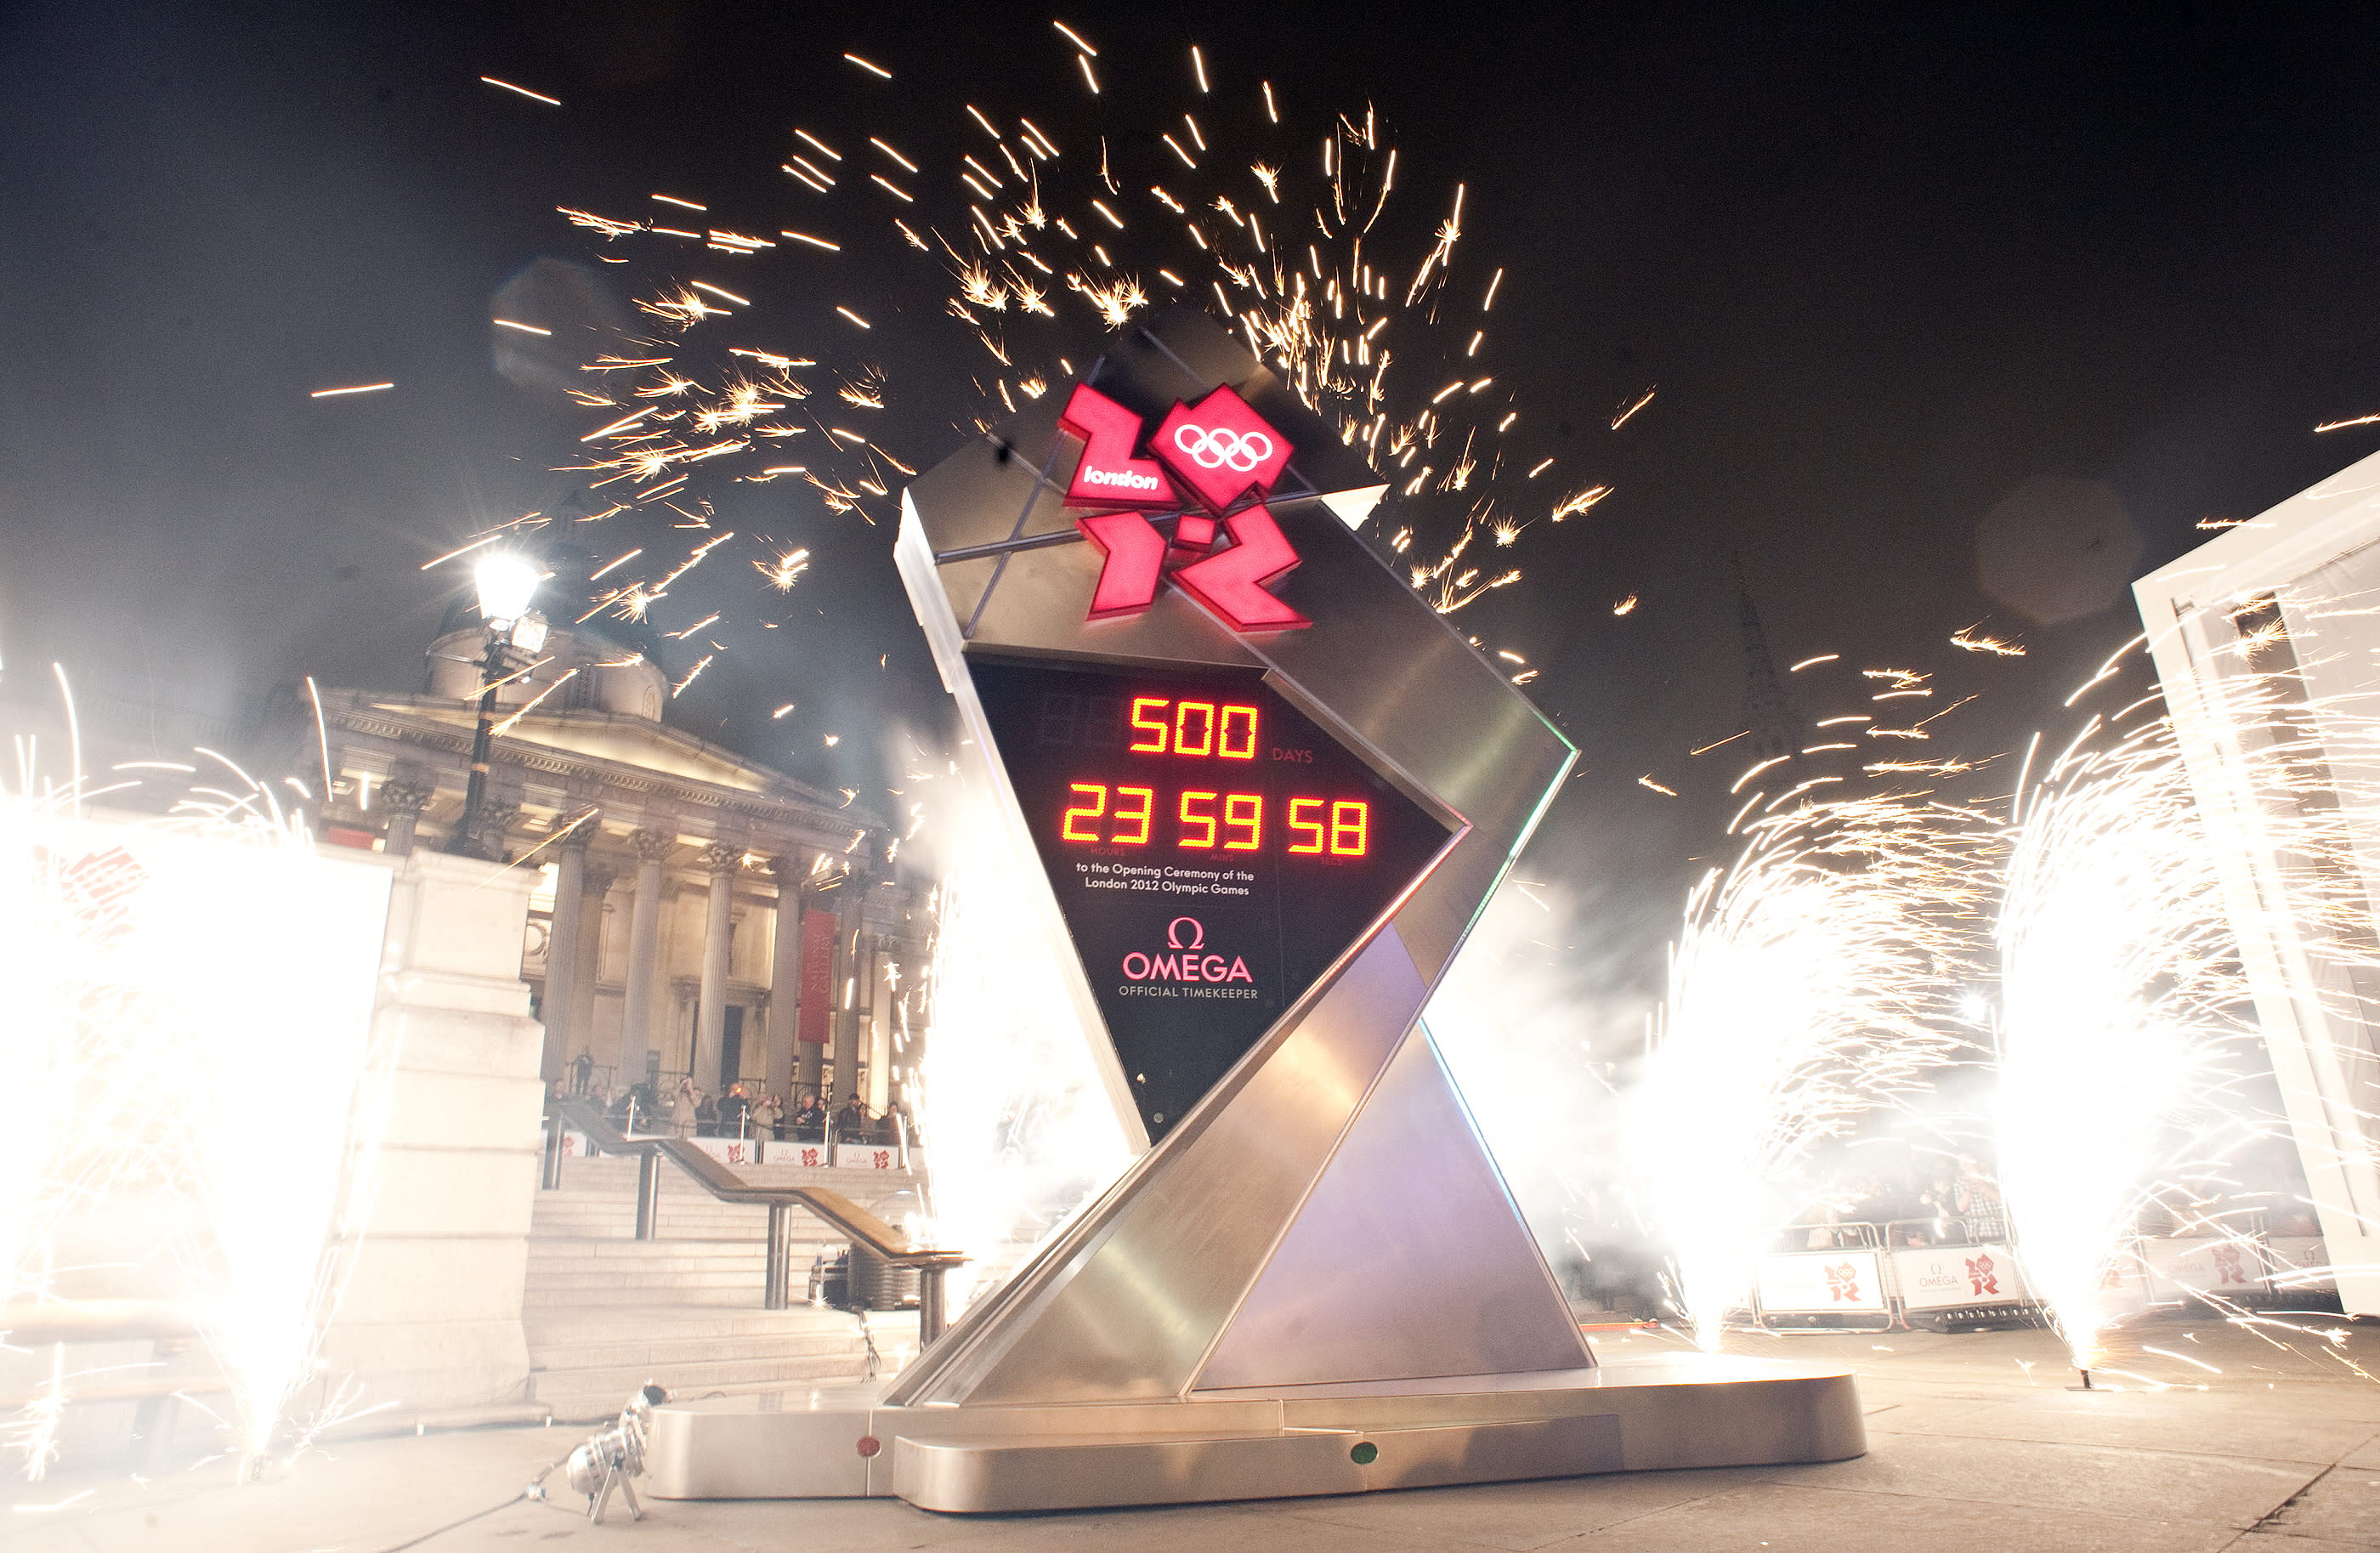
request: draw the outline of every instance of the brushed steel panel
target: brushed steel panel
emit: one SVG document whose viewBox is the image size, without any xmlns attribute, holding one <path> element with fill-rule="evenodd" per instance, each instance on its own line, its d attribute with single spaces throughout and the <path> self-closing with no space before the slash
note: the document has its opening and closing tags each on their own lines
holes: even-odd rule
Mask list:
<svg viewBox="0 0 2380 1553">
<path fill-rule="evenodd" d="M 1617 1416 L 1607 1413 L 1547 1417 L 1506 1422 L 1366 1431 L 1361 1438 L 1377 1447 L 1378 1458 L 1364 1469 L 1366 1488 L 1373 1490 L 1495 1482 L 1609 1473 L 1621 1470 L 1622 1460 L 1621 1426 Z"/>
<path fill-rule="evenodd" d="M 658 1498 L 799 1498 L 899 1494 L 930 1509 L 1016 1511 L 1317 1494 L 1617 1471 L 1832 1461 L 1862 1454 L 1865 1439 L 1855 1379 L 1849 1372 L 1791 1362 L 1682 1353 L 1555 1374 L 1425 1381 L 1281 1388 L 1278 1395 L 1091 1405 L 905 1408 L 879 1403 L 877 1387 L 825 1388 L 783 1394 L 664 1404 L 654 1413 L 649 1487 Z M 1358 1440 L 1377 1445 L 1378 1459 L 1357 1469 L 1348 1453 Z M 856 1453 L 863 1434 L 885 1446 L 872 1460 Z"/>
<path fill-rule="evenodd" d="M 1426 1030 L 1416 1025 L 1392 1058 L 1198 1376 L 1198 1389 L 1257 1388 L 1591 1368 L 1595 1363 L 1522 1216 L 1494 1167 Z M 1449 1147 L 1468 1136 L 1473 1147 Z"/>
<path fill-rule="evenodd" d="M 1604 1371 L 1623 1422 L 1625 1467 L 1628 1471 L 1844 1460 L 1865 1453 L 1864 1426 L 1854 1377 L 1843 1372 L 1779 1376 L 1755 1374 L 1737 1378 L 1711 1376 L 1686 1384 L 1629 1375 L 1615 1363 Z"/>
<path fill-rule="evenodd" d="M 839 1388 L 821 1401 L 819 1393 L 774 1393 L 734 1400 L 731 1406 L 665 1404 L 655 1409 L 648 1441 L 646 1491 L 659 1498 L 678 1499 L 865 1497 L 868 1492 L 868 1462 L 855 1449 L 857 1438 L 868 1432 L 869 1413 L 866 1393 Z"/>
<path fill-rule="evenodd" d="M 1106 1196 L 1015 1278 L 980 1320 L 973 1310 L 898 1380 L 889 1400 L 898 1403 L 1109 1401 L 1184 1393 L 1418 1007 L 1425 989 L 1393 929 L 1376 937 L 1295 1026 L 1260 1045 L 1153 1151 L 1143 1158 Z"/>
<path fill-rule="evenodd" d="M 953 1512 L 999 1512 L 1234 1500 L 1359 1492 L 1366 1486 L 1363 1471 L 1349 1459 L 1354 1437 L 1332 1434 L 1272 1435 L 1166 1440 L 1119 1440 L 1089 1445 L 1077 1440 L 1030 1439 L 992 1444 L 917 1440 L 905 1437 L 894 1446 L 894 1486 L 899 1497 L 923 1509 Z"/>
</svg>

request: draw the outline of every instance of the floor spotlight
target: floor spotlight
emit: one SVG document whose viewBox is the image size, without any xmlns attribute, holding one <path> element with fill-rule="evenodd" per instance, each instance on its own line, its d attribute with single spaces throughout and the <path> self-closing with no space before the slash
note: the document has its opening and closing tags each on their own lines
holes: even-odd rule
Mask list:
<svg viewBox="0 0 2380 1553">
<path fill-rule="evenodd" d="M 569 1490 L 588 1496 L 587 1518 L 592 1523 L 601 1524 L 605 1509 L 615 1488 L 625 1498 L 632 1520 L 641 1520 L 641 1507 L 629 1481 L 644 1472 L 647 1437 L 653 1406 L 669 1401 L 669 1393 L 661 1386 L 646 1384 L 630 1399 L 614 1422 L 597 1431 L 572 1451 L 566 1462 L 565 1471 Z"/>
</svg>

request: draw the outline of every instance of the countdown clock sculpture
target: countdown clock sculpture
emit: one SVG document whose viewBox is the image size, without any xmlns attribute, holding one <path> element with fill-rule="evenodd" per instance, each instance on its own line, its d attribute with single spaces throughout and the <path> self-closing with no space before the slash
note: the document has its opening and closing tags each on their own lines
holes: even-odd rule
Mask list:
<svg viewBox="0 0 2380 1553">
<path fill-rule="evenodd" d="M 1597 1365 L 1418 1015 L 1576 752 L 1354 532 L 1386 487 L 1336 433 L 1212 322 L 1185 309 L 1125 333 L 1063 402 L 1029 409 L 920 478 L 906 491 L 895 559 L 1023 871 L 1044 880 L 1014 904 L 1038 924 L 1137 1159 L 1121 1180 L 880 1391 L 661 1408 L 654 1422 L 655 1487 L 664 1498 L 895 1494 L 932 1510 L 999 1511 L 1267 1497 L 1646 1468 L 1837 1459 L 1863 1450 L 1857 1395 L 1847 1373 L 1699 1355 L 1648 1365 Z"/>
</svg>

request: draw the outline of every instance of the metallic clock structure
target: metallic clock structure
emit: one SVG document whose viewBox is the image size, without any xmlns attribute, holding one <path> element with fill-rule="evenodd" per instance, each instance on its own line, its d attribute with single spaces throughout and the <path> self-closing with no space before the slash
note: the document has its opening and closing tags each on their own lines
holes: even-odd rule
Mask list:
<svg viewBox="0 0 2380 1553">
<path fill-rule="evenodd" d="M 1843 1459 L 1864 1450 L 1855 1384 L 1845 1371 L 1701 1354 L 1597 1364 L 1419 1018 L 1426 1001 L 1577 755 L 1569 743 L 1355 533 L 1386 485 L 1328 425 L 1210 321 L 1183 309 L 1126 331 L 1063 405 L 1047 400 L 965 447 L 907 489 L 895 559 L 1016 850 L 1048 885 L 1024 901 L 1069 985 L 1077 1022 L 1138 1157 L 1116 1183 L 885 1386 L 657 1409 L 652 1469 L 662 1498 L 895 1495 L 935 1511 L 1013 1511 L 1273 1497 L 1657 1468 Z"/>
</svg>

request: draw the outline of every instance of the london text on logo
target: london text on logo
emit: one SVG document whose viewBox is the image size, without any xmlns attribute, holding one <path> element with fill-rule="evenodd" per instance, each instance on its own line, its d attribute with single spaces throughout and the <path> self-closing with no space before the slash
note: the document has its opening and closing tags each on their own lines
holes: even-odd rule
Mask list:
<svg viewBox="0 0 2380 1553">
<path fill-rule="evenodd" d="M 1134 613 L 1150 607 L 1163 576 L 1239 632 L 1269 631 L 1305 627 L 1311 621 L 1268 590 L 1300 561 L 1265 504 L 1289 460 L 1290 444 L 1228 385 L 1219 386 L 1194 406 L 1177 401 L 1141 456 L 1142 418 L 1087 384 L 1077 385 L 1060 417 L 1061 429 L 1086 443 L 1065 504 L 1091 515 L 1077 518 L 1078 527 L 1105 557 L 1088 613 L 1093 620 Z M 1150 519 L 1169 512 L 1177 514 L 1170 540 Z"/>
</svg>

